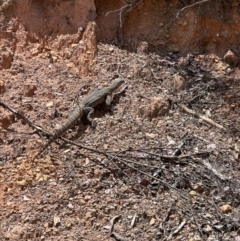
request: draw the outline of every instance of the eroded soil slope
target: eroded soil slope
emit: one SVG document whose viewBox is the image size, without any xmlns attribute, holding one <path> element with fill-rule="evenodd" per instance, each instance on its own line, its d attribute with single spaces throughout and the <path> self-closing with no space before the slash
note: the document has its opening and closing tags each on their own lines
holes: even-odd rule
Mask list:
<svg viewBox="0 0 240 241">
<path fill-rule="evenodd" d="M 113 0 L 88 0 L 90 1 L 78 0 L 69 1 L 55 0 L 48 1 L 28 0 L 17 1 L 7 0 L 0 0 L 0 36 L 1 38 L 0 47 L 11 47 L 11 52 L 22 51 L 29 45 L 35 44 L 40 52 L 46 47 L 51 47 L 52 50 L 57 50 L 64 49 L 69 43 L 74 44 L 78 43 L 84 30 L 89 22 L 95 21 L 97 25 L 97 29 L 96 33 L 98 41 L 117 45 L 128 49 L 135 52 L 142 41 L 148 42 L 149 46 L 149 51 L 157 53 L 166 53 L 170 51 L 177 53 L 214 53 L 221 57 L 230 49 L 239 55 L 240 13 L 240 4 L 238 0 L 221 1 L 217 0 L 205 0 L 201 1 L 193 0 L 184 1 L 176 0 L 167 1 L 145 0 L 131 0 L 127 1 Z M 71 59 L 71 54 L 65 52 L 64 59 Z M 9 39 L 8 44 L 2 40 Z"/>
</svg>

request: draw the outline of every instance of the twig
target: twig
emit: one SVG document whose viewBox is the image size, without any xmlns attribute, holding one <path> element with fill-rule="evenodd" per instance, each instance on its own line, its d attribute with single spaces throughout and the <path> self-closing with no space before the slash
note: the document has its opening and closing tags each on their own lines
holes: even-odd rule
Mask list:
<svg viewBox="0 0 240 241">
<path fill-rule="evenodd" d="M 195 138 L 204 142 L 209 143 L 209 141 L 199 136 L 195 135 L 193 135 Z"/>
<path fill-rule="evenodd" d="M 140 2 L 135 3 L 127 4 L 122 7 L 119 9 L 110 11 L 105 14 L 106 17 L 109 13 L 112 13 L 120 11 L 120 28 L 122 28 L 122 12 L 125 8 L 129 7 L 133 9 L 135 7 L 140 4 L 143 0 L 138 1 Z"/>
<path fill-rule="evenodd" d="M 147 63 L 146 66 L 143 67 L 148 67 L 148 68 L 150 71 L 154 79 L 158 81 L 158 79 L 155 75 L 153 71 L 149 65 Z"/>
<path fill-rule="evenodd" d="M 152 168 L 155 169 L 153 168 L 158 168 L 158 167 L 146 164 L 140 163 L 141 162 L 137 162 L 130 160 L 128 160 L 128 162 L 141 166 Z M 116 154 L 115 158 L 117 156 Z M 146 158 L 145 157 L 145 159 L 146 159 Z"/>
<path fill-rule="evenodd" d="M 193 4 L 187 6 L 183 8 L 179 11 L 178 12 L 176 15 L 176 18 L 172 21 L 174 21 L 179 17 L 180 13 L 184 11 L 188 8 L 195 6 L 199 4 L 200 4 L 210 1 L 208 0 L 204 0 L 197 2 Z"/>
<path fill-rule="evenodd" d="M 127 166 L 133 170 L 134 170 L 147 176 L 157 181 L 167 188 L 172 189 L 178 192 L 180 191 L 178 189 L 163 181 L 158 178 L 155 177 L 145 172 L 138 169 L 139 168 L 134 167 L 129 164 L 128 165 L 128 160 L 126 160 L 122 158 L 115 156 L 115 157 L 103 151 L 99 150 L 84 146 L 80 144 L 78 144 L 74 142 L 64 138 L 60 138 L 67 142 L 71 144 L 91 151 L 94 152 L 104 155 L 104 156 L 113 158 L 121 162 L 126 166 Z M 184 196 L 180 193 L 179 195 L 184 199 L 188 199 L 187 196 Z"/>
<path fill-rule="evenodd" d="M 213 197 L 212 196 L 212 200 L 211 198 L 212 202 L 208 201 L 209 203 L 213 205 L 219 218 L 222 219 L 223 219 L 223 215 L 222 214 L 219 210 L 219 209 L 216 204 Z"/>
<path fill-rule="evenodd" d="M 172 203 L 167 212 L 167 214 L 162 222 L 160 223 L 159 228 L 163 230 L 164 229 L 163 226 L 168 219 L 172 210 L 173 203 Z"/>
<path fill-rule="evenodd" d="M 198 118 L 202 119 L 203 120 L 207 123 L 213 126 L 223 130 L 226 130 L 226 128 L 219 124 L 218 124 L 212 120 L 204 116 L 199 114 L 192 110 L 188 108 L 183 104 L 178 105 L 186 112 L 189 114 L 191 114 Z"/>
<path fill-rule="evenodd" d="M 71 144 L 84 149 L 104 155 L 104 156 L 112 158 L 117 160 L 121 162 L 127 166 L 131 169 L 143 174 L 157 181 L 163 185 L 164 186 L 170 189 L 173 189 L 178 192 L 180 191 L 178 189 L 163 181 L 143 171 L 139 170 L 139 169 L 134 167 L 129 164 L 128 165 L 128 160 L 123 160 L 125 159 L 115 156 L 114 156 L 103 151 L 89 147 L 87 147 L 81 144 L 79 144 L 65 138 L 61 137 L 61 139 Z M 187 196 L 183 196 L 180 192 L 180 196 L 185 199 L 188 199 Z"/>
<path fill-rule="evenodd" d="M 114 228 L 114 224 L 121 218 L 121 215 L 116 215 L 118 216 L 114 216 L 110 221 L 111 227 L 110 232 L 112 233 Z"/>
<path fill-rule="evenodd" d="M 122 13 L 123 9 L 128 7 L 130 5 L 126 5 L 121 8 L 116 10 L 115 10 L 107 12 L 105 16 L 106 16 L 110 13 L 116 12 L 120 11 L 120 28 L 122 28 Z"/>
<path fill-rule="evenodd" d="M 122 28 L 125 21 L 126 16 L 125 16 L 127 11 L 129 12 L 138 5 L 142 2 L 143 2 L 143 0 L 137 1 L 139 0 L 135 0 L 131 1 L 131 3 L 127 3 L 123 2 L 127 5 L 125 5 L 119 9 L 107 12 L 105 16 L 106 16 L 110 13 L 114 12 L 118 12 L 119 10 L 119 21 L 120 23 L 117 31 L 117 35 L 119 42 L 120 40 L 120 45 L 124 44 L 123 43 Z"/>
<path fill-rule="evenodd" d="M 172 236 L 175 235 L 183 228 L 187 221 L 185 218 L 180 224 L 175 230 L 175 231 L 172 232 L 167 239 L 168 240 L 172 239 Z"/>
<path fill-rule="evenodd" d="M 175 18 L 168 23 L 165 27 L 165 28 L 170 25 L 170 23 L 174 22 L 180 15 L 180 14 L 188 8 L 195 6 L 199 4 L 200 4 L 210 1 L 208 0 L 203 0 L 198 2 L 197 2 L 193 4 L 187 6 L 183 8 L 178 11 Z"/>
<path fill-rule="evenodd" d="M 120 172 L 124 173 L 126 176 L 130 178 L 128 174 L 119 168 L 117 164 L 113 161 L 118 154 L 119 152 L 109 160 L 119 171 L 120 169 Z"/>
<path fill-rule="evenodd" d="M 30 124 L 28 125 L 39 131 L 42 131 L 42 128 L 37 126 L 37 125 L 34 124 L 29 120 L 22 114 L 18 111 L 9 106 L 2 101 L 0 99 L 0 105 L 6 108 L 16 115 L 23 119 L 27 124 Z"/>
<path fill-rule="evenodd" d="M 137 214 L 135 213 L 133 218 L 131 222 L 130 228 L 131 230 L 134 226 L 137 218 Z"/>
<path fill-rule="evenodd" d="M 206 168 L 207 166 L 207 170 L 208 169 L 214 173 L 217 177 L 224 181 L 229 179 L 229 178 L 225 176 L 218 171 L 214 168 L 212 167 L 210 163 L 205 160 L 202 160 L 202 164 L 203 163 Z"/>
<path fill-rule="evenodd" d="M 203 233 L 201 227 L 198 222 L 196 218 L 193 216 L 193 219 L 196 225 L 201 236 L 202 237 L 203 237 Z"/>
<path fill-rule="evenodd" d="M 162 155 L 150 152 L 143 151 L 141 152 L 146 153 L 150 155 L 158 156 L 159 158 L 166 159 L 182 159 L 198 155 L 202 155 L 211 153 L 211 151 L 199 152 L 194 153 L 180 156 L 170 156 Z"/>
<path fill-rule="evenodd" d="M 187 140 L 182 141 L 178 146 L 177 149 L 173 152 L 171 156 L 177 156 L 180 152 L 180 151 L 183 147 L 185 145 L 185 141 Z M 187 130 L 180 138 L 181 139 L 185 138 L 188 134 Z"/>
<path fill-rule="evenodd" d="M 117 160 L 121 162 L 133 170 L 137 171 L 145 175 L 158 181 L 164 186 L 171 189 L 171 188 L 177 191 L 179 190 L 174 187 L 173 187 L 167 183 L 157 178 L 153 177 L 153 176 L 138 169 L 134 167 L 129 164 L 128 165 L 128 160 L 124 160 L 123 158 L 120 158 L 116 156 L 112 156 L 112 155 L 100 150 L 95 149 L 81 145 L 67 139 L 63 138 L 60 138 L 67 142 L 71 144 L 79 147 L 82 148 L 105 155 L 107 157 L 109 157 Z"/>
</svg>

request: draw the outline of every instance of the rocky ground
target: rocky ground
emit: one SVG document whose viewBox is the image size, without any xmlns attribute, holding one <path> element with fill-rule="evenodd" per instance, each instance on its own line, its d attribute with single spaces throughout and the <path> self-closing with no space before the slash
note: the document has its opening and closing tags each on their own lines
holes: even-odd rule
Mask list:
<svg viewBox="0 0 240 241">
<path fill-rule="evenodd" d="M 240 71 L 214 55 L 190 55 L 183 57 L 169 52 L 165 57 L 147 53 L 147 45 L 143 43 L 136 54 L 110 45 L 99 44 L 97 60 L 89 77 L 82 78 L 58 56 L 51 57 L 47 51 L 32 57 L 34 53 L 19 54 L 15 56 L 10 69 L 2 70 L 0 84 L 1 102 L 21 113 L 33 123 L 53 133 L 66 121 L 74 101 L 79 100 L 100 86 L 107 86 L 114 78 L 122 77 L 126 83 L 114 96 L 111 111 L 102 106 L 97 107 L 94 116 L 96 127 L 92 129 L 86 119 L 63 136 L 73 141 L 79 146 L 59 140 L 52 144 L 44 154 L 32 162 L 31 158 L 41 147 L 48 137 L 42 132 L 31 127 L 20 117 L 10 111 L 4 106 L 0 106 L 0 186 L 0 231 L 2 240 L 176 240 L 240 240 L 239 176 L 240 128 L 239 107 L 240 87 L 239 89 Z"/>
</svg>

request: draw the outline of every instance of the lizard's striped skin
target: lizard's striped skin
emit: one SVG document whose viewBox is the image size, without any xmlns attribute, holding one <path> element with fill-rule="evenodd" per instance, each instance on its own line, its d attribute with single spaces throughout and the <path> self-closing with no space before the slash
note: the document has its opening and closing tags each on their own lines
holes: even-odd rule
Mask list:
<svg viewBox="0 0 240 241">
<path fill-rule="evenodd" d="M 105 100 L 108 105 L 111 103 L 107 103 L 107 97 L 120 87 L 124 82 L 122 79 L 115 79 L 110 85 L 110 86 L 100 89 L 97 90 L 93 92 L 82 100 L 79 105 L 77 105 L 75 109 L 71 112 L 67 122 L 58 130 L 54 133 L 46 143 L 40 150 L 33 158 L 33 160 L 37 157 L 41 155 L 49 146 L 49 145 L 57 139 L 62 135 L 69 129 L 75 125 L 78 120 L 82 118 L 84 112 L 88 112 L 87 118 L 92 124 L 92 120 L 91 115 L 94 111 L 94 109 L 93 108 L 102 103 L 103 103 Z"/>
</svg>

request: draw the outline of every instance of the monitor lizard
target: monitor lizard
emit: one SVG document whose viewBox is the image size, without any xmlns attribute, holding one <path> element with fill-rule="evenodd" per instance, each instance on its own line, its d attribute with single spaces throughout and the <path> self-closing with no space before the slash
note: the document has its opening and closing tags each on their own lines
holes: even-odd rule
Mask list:
<svg viewBox="0 0 240 241">
<path fill-rule="evenodd" d="M 68 130 L 75 125 L 78 120 L 82 118 L 84 112 L 87 113 L 87 118 L 92 124 L 93 126 L 93 121 L 91 117 L 92 113 L 95 112 L 93 108 L 102 103 L 105 101 L 107 105 L 110 105 L 110 95 L 121 86 L 124 82 L 122 79 L 118 78 L 113 81 L 109 86 L 101 89 L 99 89 L 93 92 L 89 95 L 84 98 L 74 109 L 69 115 L 68 120 L 60 129 L 56 131 L 44 145 L 37 154 L 34 155 L 32 159 L 33 160 L 37 157 L 41 155 L 50 145 L 50 144 L 56 140 Z"/>
</svg>

